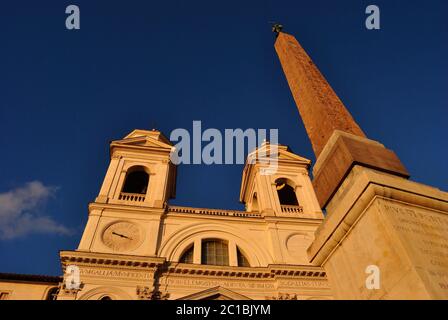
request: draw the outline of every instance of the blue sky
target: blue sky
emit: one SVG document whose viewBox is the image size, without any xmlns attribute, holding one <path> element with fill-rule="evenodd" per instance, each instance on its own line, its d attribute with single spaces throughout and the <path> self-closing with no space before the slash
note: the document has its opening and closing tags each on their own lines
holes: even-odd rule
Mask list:
<svg viewBox="0 0 448 320">
<path fill-rule="evenodd" d="M 327 0 L 305 1 L 74 1 L 29 1 L 8 1 L 2 5 L 0 20 L 1 49 L 0 54 L 0 226 L 3 236 L 0 240 L 0 272 L 60 274 L 58 250 L 76 249 L 87 218 L 87 206 L 97 195 L 109 161 L 108 145 L 111 140 L 120 139 L 134 128 L 149 129 L 155 126 L 167 135 L 176 128 L 192 129 L 192 120 L 201 120 L 203 128 L 279 128 L 279 142 L 290 146 L 295 153 L 314 160 L 314 156 L 273 47 L 274 38 L 267 21 L 276 20 L 284 24 L 286 32 L 293 33 L 312 58 L 368 136 L 381 142 L 396 152 L 415 180 L 446 190 L 448 186 L 447 158 L 448 44 L 447 1 L 335 1 Z M 238 199 L 242 165 L 207 166 L 186 165 L 179 168 L 175 204 L 205 207 L 242 209 Z M 366 6 L 373 3 L 381 8 L 381 31 L 368 31 L 364 26 Z M 81 11 L 81 31 L 65 30 L 65 6 L 77 4 Z"/>
</svg>

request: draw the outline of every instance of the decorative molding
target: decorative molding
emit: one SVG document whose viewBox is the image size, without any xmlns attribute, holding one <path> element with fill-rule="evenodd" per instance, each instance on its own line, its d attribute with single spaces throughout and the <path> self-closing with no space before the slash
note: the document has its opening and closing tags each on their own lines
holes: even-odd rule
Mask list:
<svg viewBox="0 0 448 320">
<path fill-rule="evenodd" d="M 137 286 L 136 291 L 137 297 L 138 295 L 139 300 L 167 300 L 171 294 L 167 293 L 163 293 L 157 290 L 154 290 L 150 291 L 150 288 L 145 286 Z"/>
<path fill-rule="evenodd" d="M 281 212 L 287 214 L 303 214 L 304 212 L 303 207 L 298 205 L 280 205 L 281 209 Z"/>
<path fill-rule="evenodd" d="M 65 272 L 66 266 L 71 264 L 80 265 L 84 265 L 114 267 L 118 267 L 132 269 L 148 270 L 155 272 L 158 266 L 165 264 L 165 258 L 135 256 L 115 254 L 95 253 L 75 251 L 60 251 L 60 257 L 63 271 Z"/>
<path fill-rule="evenodd" d="M 190 207 L 172 206 L 168 206 L 167 211 L 169 213 L 180 213 L 193 214 L 208 215 L 232 217 L 251 218 L 262 218 L 262 215 L 260 213 L 241 211 L 230 210 L 216 209 L 196 208 Z"/>
<path fill-rule="evenodd" d="M 127 292 L 121 289 L 117 285 L 111 284 L 113 285 L 103 285 L 92 289 L 85 292 L 76 299 L 79 300 L 97 300 L 102 298 L 100 297 L 108 296 L 115 300 L 132 300 L 136 297 L 131 297 Z"/>
<path fill-rule="evenodd" d="M 273 296 L 272 297 L 266 296 L 266 300 L 298 300 L 298 298 L 297 294 L 281 293 L 279 293 L 277 297 Z"/>
<path fill-rule="evenodd" d="M 224 300 L 252 300 L 246 296 L 220 286 L 215 287 L 211 288 L 191 294 L 177 299 L 178 300 L 199 300 L 212 299 L 217 296 L 219 300 L 223 300 L 222 297 L 224 297 Z"/>
<path fill-rule="evenodd" d="M 125 211 L 128 213 L 138 214 L 151 215 L 149 214 L 160 215 L 166 211 L 162 208 L 158 208 L 149 206 L 143 206 L 143 204 L 147 204 L 147 202 L 140 203 L 138 206 L 134 205 L 130 205 L 125 202 L 115 199 L 109 199 L 112 201 L 117 201 L 113 203 L 97 203 L 95 202 L 89 203 L 89 213 L 93 210 L 101 210 L 110 209 L 110 212 L 118 212 Z"/>
<path fill-rule="evenodd" d="M 60 283 L 59 282 L 57 295 L 58 297 L 61 293 L 65 295 L 76 297 L 76 296 L 80 290 L 81 291 L 84 287 L 84 283 L 81 282 L 78 288 L 74 289 L 71 289 L 67 288 L 65 283 L 64 281 Z"/>
<path fill-rule="evenodd" d="M 221 277 L 227 277 L 241 279 L 270 279 L 280 277 L 309 278 L 326 279 L 326 274 L 323 269 L 318 267 L 286 266 L 275 266 L 271 265 L 267 267 L 248 268 L 240 267 L 221 266 L 203 265 L 178 263 L 171 266 L 168 266 L 166 272 L 170 275 L 206 276 Z"/>
</svg>

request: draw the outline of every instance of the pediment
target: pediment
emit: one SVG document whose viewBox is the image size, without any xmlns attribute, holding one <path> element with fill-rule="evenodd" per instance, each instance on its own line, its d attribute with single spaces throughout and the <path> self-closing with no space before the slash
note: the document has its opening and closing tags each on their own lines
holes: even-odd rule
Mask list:
<svg viewBox="0 0 448 320">
<path fill-rule="evenodd" d="M 257 158 L 261 160 L 269 158 L 276 158 L 281 161 L 281 160 L 285 160 L 294 161 L 307 166 L 311 165 L 311 160 L 307 159 L 296 154 L 290 151 L 289 147 L 282 145 L 272 145 L 268 143 L 264 143 L 258 148 L 254 151 L 249 154 L 248 159 L 252 159 Z"/>
<path fill-rule="evenodd" d="M 125 145 L 143 146 L 147 147 L 151 147 L 166 148 L 171 149 L 172 145 L 159 141 L 149 137 L 137 137 L 135 138 L 131 138 L 119 140 L 117 140 L 113 142 L 114 144 Z"/>
<path fill-rule="evenodd" d="M 176 300 L 251 300 L 251 299 L 243 295 L 222 287 L 218 286 L 211 288 L 189 295 Z"/>
<path fill-rule="evenodd" d="M 137 129 L 128 134 L 124 139 L 112 141 L 114 145 L 124 145 L 133 146 L 150 147 L 171 149 L 172 145 L 170 141 L 160 132 L 155 130 L 150 131 L 146 130 L 141 130 Z"/>
<path fill-rule="evenodd" d="M 280 150 L 279 153 L 279 159 L 291 160 L 298 161 L 305 164 L 309 165 L 311 164 L 311 160 L 305 158 L 293 153 L 289 151 Z"/>
</svg>

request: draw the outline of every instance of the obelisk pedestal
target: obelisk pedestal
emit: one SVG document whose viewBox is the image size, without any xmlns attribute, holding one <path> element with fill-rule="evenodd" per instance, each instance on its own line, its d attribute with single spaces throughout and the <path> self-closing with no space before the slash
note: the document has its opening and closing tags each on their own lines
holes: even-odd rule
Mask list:
<svg viewBox="0 0 448 320">
<path fill-rule="evenodd" d="M 323 224 L 316 231 L 315 240 L 308 250 L 310 261 L 314 264 L 323 266 L 326 271 L 336 299 L 448 299 L 448 194 L 437 189 L 411 181 L 397 175 L 370 168 L 362 163 L 358 164 L 354 163 L 348 174 L 342 180 L 336 191 L 326 205 L 326 217 Z M 371 274 L 366 272 L 371 265 L 378 270 L 378 287 L 371 288 L 366 282 Z M 332 153 L 324 150 L 314 169 L 323 170 L 327 166 L 332 167 L 321 157 Z M 339 148 L 337 144 L 327 145 L 329 149 Z"/>
</svg>

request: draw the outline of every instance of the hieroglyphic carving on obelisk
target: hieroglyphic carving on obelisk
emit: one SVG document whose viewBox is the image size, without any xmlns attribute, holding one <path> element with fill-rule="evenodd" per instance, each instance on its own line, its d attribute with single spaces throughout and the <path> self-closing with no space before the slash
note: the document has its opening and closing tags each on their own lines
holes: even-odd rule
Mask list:
<svg viewBox="0 0 448 320">
<path fill-rule="evenodd" d="M 331 199 L 338 187 L 355 164 L 360 165 L 403 177 L 409 177 L 408 172 L 394 152 L 386 148 L 380 143 L 367 139 L 365 135 L 336 94 L 302 47 L 294 37 L 278 29 L 273 29 L 277 34 L 277 39 L 275 43 L 275 47 L 290 88 L 314 151 L 316 158 L 316 163 L 313 169 L 313 185 L 320 205 L 323 209 Z"/>
<path fill-rule="evenodd" d="M 364 133 L 352 117 L 336 94 L 305 51 L 294 37 L 286 33 L 280 32 L 277 37 L 275 48 L 279 58 L 290 88 L 311 142 L 316 157 L 319 156 L 323 148 L 335 130 L 339 130 L 359 136 L 365 137 Z"/>
</svg>

